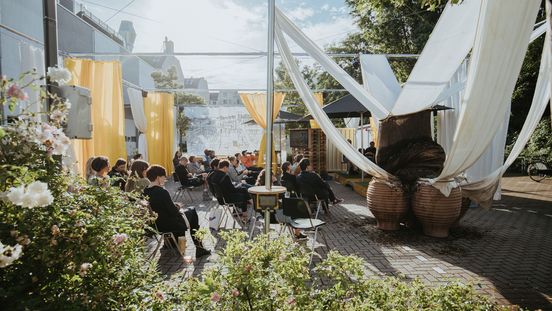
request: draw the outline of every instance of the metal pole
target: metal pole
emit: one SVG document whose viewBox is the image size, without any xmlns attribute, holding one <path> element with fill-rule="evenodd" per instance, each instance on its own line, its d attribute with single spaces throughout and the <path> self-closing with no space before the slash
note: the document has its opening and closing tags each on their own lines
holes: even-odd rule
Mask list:
<svg viewBox="0 0 552 311">
<path fill-rule="evenodd" d="M 364 136 L 363 129 L 363 112 L 361 112 L 360 115 L 360 124 L 361 132 L 360 130 L 361 136 L 361 149 L 363 154 L 364 154 L 363 141 L 363 134 Z M 361 171 L 361 182 L 364 182 L 364 171 Z"/>
<path fill-rule="evenodd" d="M 58 65 L 58 51 L 57 28 L 57 0 L 43 0 L 43 16 L 44 38 L 45 62 L 45 67 L 46 71 L 49 67 L 54 67 Z M 50 99 L 45 101 L 46 111 L 49 111 L 50 107 Z M 50 85 L 45 86 L 49 92 L 52 92 Z"/>
<path fill-rule="evenodd" d="M 268 0 L 268 40 L 267 75 L 267 101 L 266 124 L 267 122 L 266 131 L 266 151 L 265 174 L 265 186 L 268 191 L 272 188 L 272 163 L 273 117 L 274 95 L 274 77 L 273 73 L 274 67 L 274 36 L 275 14 L 275 0 Z M 265 211 L 265 234 L 268 234 L 270 230 L 270 212 L 267 208 Z"/>
</svg>

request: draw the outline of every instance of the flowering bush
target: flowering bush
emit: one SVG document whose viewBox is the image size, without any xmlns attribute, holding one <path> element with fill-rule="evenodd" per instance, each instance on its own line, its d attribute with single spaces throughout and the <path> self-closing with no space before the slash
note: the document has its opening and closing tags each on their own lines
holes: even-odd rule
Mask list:
<svg viewBox="0 0 552 311">
<path fill-rule="evenodd" d="M 408 282 L 396 278 L 372 279 L 365 276 L 363 260 L 355 256 L 343 256 L 333 251 L 310 272 L 308 267 L 309 255 L 304 248 L 299 246 L 286 237 L 270 240 L 263 235 L 250 242 L 244 232 L 222 233 L 222 238 L 226 240 L 226 246 L 215 266 L 202 274 L 201 278 L 191 279 L 180 286 L 180 291 L 185 293 L 182 298 L 182 305 L 185 310 L 501 310 L 511 310 L 491 304 L 486 298 L 475 293 L 472 287 L 452 282 L 448 285 L 434 288 L 427 287 L 418 280 Z"/>
<path fill-rule="evenodd" d="M 41 100 L 50 98 L 50 110 L 41 112 L 25 111 L 12 123 L 0 127 L 0 303 L 3 309 L 67 309 L 170 309 L 170 302 L 154 301 L 155 294 L 164 284 L 155 267 L 144 260 L 144 230 L 149 220 L 144 206 L 135 199 L 115 189 L 103 189 L 86 185 L 83 180 L 70 174 L 66 167 L 66 152 L 70 145 L 70 141 L 63 132 L 62 127 L 70 104 L 53 94 L 40 90 Z M 23 79 L 42 80 L 35 72 L 27 72 L 17 80 L 2 78 L 0 85 L 0 102 L 13 108 L 29 98 L 24 90 L 33 83 L 22 84 Z M 55 77 L 50 77 L 48 81 L 62 83 L 71 79 L 63 71 L 50 69 L 48 73 L 55 73 Z M 161 291 L 171 293 L 166 288 Z M 42 103 L 26 103 L 38 105 Z"/>
</svg>

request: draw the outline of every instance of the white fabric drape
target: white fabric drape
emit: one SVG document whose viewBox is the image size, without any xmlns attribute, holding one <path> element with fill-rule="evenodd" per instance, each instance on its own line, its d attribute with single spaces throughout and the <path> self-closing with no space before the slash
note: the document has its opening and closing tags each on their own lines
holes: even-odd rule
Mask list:
<svg viewBox="0 0 552 311">
<path fill-rule="evenodd" d="M 547 29 L 549 25 L 548 26 L 548 21 L 547 21 L 535 29 L 532 33 L 530 37 L 530 42 L 534 41 L 536 39 L 546 32 Z"/>
<path fill-rule="evenodd" d="M 138 153 L 142 154 L 144 160 L 147 161 L 148 161 L 148 150 L 147 141 L 144 133 L 140 133 L 140 134 L 138 137 Z"/>
<path fill-rule="evenodd" d="M 382 104 L 386 109 L 390 111 L 394 104 L 401 90 L 400 85 L 385 55 L 360 54 L 361 69 L 364 88 Z"/>
<path fill-rule="evenodd" d="M 145 133 L 147 126 L 147 122 L 144 110 L 144 103 L 142 93 L 142 91 L 135 89 L 131 88 L 127 88 L 131 110 L 134 122 L 136 127 L 141 133 Z"/>
<path fill-rule="evenodd" d="M 394 115 L 408 114 L 424 110 L 434 103 L 446 87 L 454 74 L 473 46 L 481 4 L 482 0 L 466 0 L 458 5 L 447 4 L 427 42 L 413 70 L 403 88 L 391 112 Z"/>
<path fill-rule="evenodd" d="M 510 99 L 526 52 L 540 0 L 519 1 L 515 0 L 504 0 L 502 1 L 483 1 L 478 30 L 468 72 L 468 78 L 465 93 L 463 100 L 465 106 L 461 113 L 451 149 L 441 174 L 435 181 L 450 180 L 471 166 L 484 152 L 503 121 L 508 107 L 507 103 Z M 453 185 L 445 183 L 436 183 L 435 186 L 444 194 L 448 196 Z"/>
<path fill-rule="evenodd" d="M 483 179 L 461 185 L 463 193 L 471 199 L 485 207 L 489 207 L 492 203 L 493 195 L 498 187 L 502 176 L 523 150 L 531 135 L 537 126 L 542 117 L 550 98 L 551 67 L 550 46 L 550 37 L 547 35 L 543 49 L 539 73 L 531 106 L 525 122 L 511 151 L 503 166 L 496 170 L 490 175 Z"/>
<path fill-rule="evenodd" d="M 348 91 L 363 105 L 371 112 L 371 114 L 379 119 L 383 119 L 389 114 L 389 110 L 359 84 L 319 47 L 299 29 L 276 7 L 275 14 L 276 20 L 279 25 L 281 32 L 285 32 L 289 37 L 311 56 Z"/>
<path fill-rule="evenodd" d="M 312 92 L 304 80 L 298 67 L 294 60 L 280 27 L 280 19 L 277 17 L 275 28 L 275 41 L 281 54 L 282 60 L 297 90 L 310 113 L 320 125 L 326 136 L 351 162 L 362 170 L 376 177 L 387 180 L 391 178 L 390 174 L 365 157 L 350 144 L 346 140 L 335 127 L 323 110 L 316 101 Z M 276 17 L 283 15 L 281 13 Z"/>
</svg>

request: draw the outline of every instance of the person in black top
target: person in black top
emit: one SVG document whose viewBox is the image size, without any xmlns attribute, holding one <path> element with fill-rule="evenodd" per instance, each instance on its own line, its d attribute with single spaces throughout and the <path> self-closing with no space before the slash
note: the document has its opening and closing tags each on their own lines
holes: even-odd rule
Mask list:
<svg viewBox="0 0 552 311">
<path fill-rule="evenodd" d="M 287 191 L 289 192 L 293 192 L 297 194 L 300 193 L 299 188 L 297 184 L 297 180 L 295 175 L 292 174 L 292 172 L 291 167 L 292 167 L 291 163 L 287 161 L 283 163 L 281 168 L 283 173 L 281 179 L 282 186 L 286 187 Z"/>
<path fill-rule="evenodd" d="M 213 159 L 210 164 L 209 172 L 206 178 L 208 187 L 213 197 L 216 197 L 216 195 L 213 183 L 211 178 L 213 174 L 217 169 L 220 161 L 219 159 Z"/>
<path fill-rule="evenodd" d="M 375 146 L 375 145 L 374 141 L 371 141 L 369 147 L 365 149 L 364 154 L 365 156 L 373 162 L 375 162 L 375 158 L 377 150 Z"/>
<path fill-rule="evenodd" d="M 176 238 L 184 236 L 188 228 L 186 222 L 180 212 L 179 207 L 174 204 L 168 191 L 163 188 L 166 181 L 166 170 L 161 166 L 157 165 L 153 165 L 146 171 L 146 175 L 150 182 L 150 186 L 145 189 L 144 193 L 148 198 L 151 209 L 158 214 L 156 221 L 157 228 L 162 232 L 172 232 Z M 199 219 L 197 213 L 194 209 L 186 209 L 184 213 L 190 225 L 191 236 L 196 248 L 196 258 L 211 254 L 204 248 L 202 242 L 195 237 L 195 233 L 199 228 Z"/>
<path fill-rule="evenodd" d="M 120 158 L 116 162 L 109 173 L 108 174 L 111 180 L 111 185 L 119 187 L 123 192 L 125 189 L 125 185 L 128 178 L 128 173 L 126 169 L 126 163 L 127 163 L 124 159 Z"/>
<path fill-rule="evenodd" d="M 299 165 L 301 169 L 301 173 L 297 177 L 297 183 L 299 187 L 301 195 L 310 201 L 315 199 L 315 196 L 322 200 L 330 201 L 334 204 L 337 204 L 343 202 L 343 199 L 336 198 L 334 193 L 329 184 L 322 179 L 318 174 L 312 171 L 312 167 L 308 158 L 304 158 L 300 161 Z"/>
<path fill-rule="evenodd" d="M 188 163 L 188 159 L 184 156 L 181 156 L 178 164 L 175 169 L 175 172 L 182 186 L 187 187 L 191 186 L 195 187 L 200 186 L 204 184 L 204 177 L 207 176 L 200 175 L 196 177 L 188 171 L 187 167 Z"/>
<path fill-rule="evenodd" d="M 238 205 L 244 213 L 247 209 L 247 202 L 251 199 L 247 189 L 243 188 L 236 188 L 232 183 L 228 174 L 227 173 L 230 165 L 230 161 L 224 160 L 219 162 L 218 167 L 209 177 L 209 182 L 214 186 L 218 186 L 221 192 L 221 194 L 228 203 L 233 203 Z"/>
</svg>

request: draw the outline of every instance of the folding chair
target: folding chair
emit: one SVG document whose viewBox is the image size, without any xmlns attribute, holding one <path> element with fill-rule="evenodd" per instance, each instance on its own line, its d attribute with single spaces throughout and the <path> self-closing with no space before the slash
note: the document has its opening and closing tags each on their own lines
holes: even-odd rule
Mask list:
<svg viewBox="0 0 552 311">
<path fill-rule="evenodd" d="M 229 213 L 234 221 L 232 228 L 234 228 L 237 223 L 242 230 L 247 229 L 247 225 L 242 218 L 238 207 L 235 203 L 227 202 L 219 185 L 215 184 L 212 184 L 214 188 L 215 196 L 219 205 L 223 208 L 225 212 L 221 218 L 218 227 L 222 224 L 223 220 L 227 220 Z"/>
<path fill-rule="evenodd" d="M 318 219 L 319 213 L 321 209 L 323 209 L 325 213 L 329 213 L 329 209 L 327 201 L 322 199 L 319 199 L 317 195 L 315 193 L 314 195 L 301 193 L 300 197 L 307 200 L 309 206 L 315 206 L 316 212 L 315 216 L 314 218 Z"/>
<path fill-rule="evenodd" d="M 303 198 L 283 198 L 283 213 L 286 218 L 286 223 L 291 234 L 295 239 L 295 236 L 292 229 L 309 230 L 314 230 L 314 234 L 309 265 L 312 263 L 316 241 L 319 229 L 327 223 L 323 221 L 312 217 L 312 213 L 308 204 Z M 326 246 L 328 248 L 328 244 L 324 234 L 320 232 Z"/>
<path fill-rule="evenodd" d="M 192 195 L 192 191 L 197 187 L 191 186 L 180 186 L 177 190 L 173 196 L 172 200 L 176 202 L 178 202 L 179 199 L 183 197 L 183 194 L 187 194 L 190 200 L 190 203 L 194 203 L 195 200 L 194 199 Z"/>
<path fill-rule="evenodd" d="M 179 256 L 182 256 L 178 249 L 173 246 L 178 244 L 177 240 L 172 232 L 160 232 L 157 227 L 154 221 L 151 228 L 153 235 L 154 240 L 156 245 L 154 251 L 149 254 L 146 258 L 147 261 L 153 259 L 163 244 L 167 241 L 170 241 L 167 244 L 168 248 L 172 250 Z M 150 213 L 154 213 L 153 212 L 150 207 L 148 207 Z"/>
</svg>

